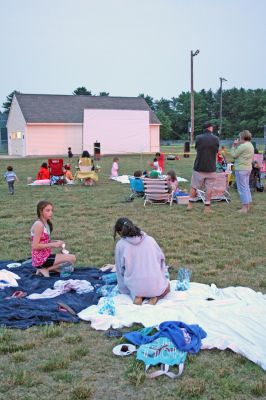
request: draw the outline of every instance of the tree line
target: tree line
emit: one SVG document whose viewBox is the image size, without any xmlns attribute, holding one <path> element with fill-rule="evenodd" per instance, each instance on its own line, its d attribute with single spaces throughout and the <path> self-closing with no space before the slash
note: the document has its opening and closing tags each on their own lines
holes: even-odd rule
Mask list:
<svg viewBox="0 0 266 400">
<path fill-rule="evenodd" d="M 266 123 L 266 89 L 242 89 L 233 88 L 222 92 L 223 106 L 222 131 L 220 135 L 221 138 L 230 138 L 235 137 L 238 132 L 247 128 L 255 137 L 263 137 L 263 128 Z M 168 140 L 187 139 L 190 119 L 190 92 L 183 92 L 177 97 L 173 97 L 170 99 L 163 98 L 157 100 L 150 96 L 142 93 L 138 96 L 144 98 L 150 107 L 155 112 L 161 123 L 161 139 Z M 213 123 L 216 128 L 214 133 L 218 133 L 218 129 L 220 121 L 220 90 L 215 91 L 202 89 L 194 94 L 195 108 L 195 134 L 201 133 L 204 122 L 209 121 Z M 72 93 L 74 95 L 85 95 L 94 96 L 90 90 L 83 86 L 76 88 Z M 20 93 L 14 90 L 6 99 L 2 106 L 8 115 L 14 93 Z M 102 91 L 97 96 L 109 96 L 108 92 Z"/>
<path fill-rule="evenodd" d="M 262 89 L 242 89 L 233 88 L 228 90 L 223 90 L 222 95 L 222 102 L 223 106 L 222 117 L 222 127 L 221 138 L 231 138 L 236 136 L 236 134 L 242 130 L 247 129 L 256 137 L 263 137 L 263 129 L 266 124 L 266 90 Z M 188 135 L 188 125 L 190 121 L 190 92 L 182 92 L 178 97 L 174 97 L 169 100 L 164 98 L 157 100 L 148 95 L 140 94 L 146 101 L 162 123 L 161 130 L 161 139 L 186 139 Z M 218 133 L 220 118 L 220 90 L 213 92 L 211 89 L 207 91 L 204 89 L 194 94 L 195 108 L 195 134 L 201 133 L 204 122 L 209 121 L 214 124 L 216 133 Z"/>
</svg>

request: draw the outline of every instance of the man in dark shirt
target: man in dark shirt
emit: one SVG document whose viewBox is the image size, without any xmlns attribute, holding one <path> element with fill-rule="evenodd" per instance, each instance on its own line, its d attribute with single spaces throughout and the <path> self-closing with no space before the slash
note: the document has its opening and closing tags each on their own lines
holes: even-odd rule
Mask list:
<svg viewBox="0 0 266 400">
<path fill-rule="evenodd" d="M 216 178 L 216 156 L 219 149 L 219 141 L 217 137 L 213 135 L 213 125 L 209 122 L 204 123 L 204 133 L 199 135 L 196 137 L 195 146 L 197 153 L 194 165 L 194 169 L 192 175 L 191 181 L 190 198 L 189 203 L 187 209 L 190 210 L 192 209 L 193 202 L 197 194 L 197 189 L 200 189 L 205 186 L 206 190 L 206 196 L 204 212 L 211 212 L 210 206 L 211 202 L 212 189 Z"/>
</svg>

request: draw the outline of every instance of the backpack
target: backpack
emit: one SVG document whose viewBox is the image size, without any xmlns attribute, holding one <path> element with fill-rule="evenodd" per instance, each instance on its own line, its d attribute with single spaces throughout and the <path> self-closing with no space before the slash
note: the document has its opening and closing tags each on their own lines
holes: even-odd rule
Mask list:
<svg viewBox="0 0 266 400">
<path fill-rule="evenodd" d="M 165 337 L 160 337 L 151 342 L 146 344 L 142 344 L 138 349 L 136 358 L 144 362 L 146 374 L 149 367 L 154 365 L 161 364 L 160 370 L 147 374 L 147 378 L 154 378 L 163 375 L 165 375 L 173 379 L 178 377 L 182 374 L 184 367 L 184 363 L 188 353 L 178 350 L 170 339 Z M 178 374 L 169 371 L 169 367 L 174 365 L 179 365 L 179 370 Z"/>
</svg>

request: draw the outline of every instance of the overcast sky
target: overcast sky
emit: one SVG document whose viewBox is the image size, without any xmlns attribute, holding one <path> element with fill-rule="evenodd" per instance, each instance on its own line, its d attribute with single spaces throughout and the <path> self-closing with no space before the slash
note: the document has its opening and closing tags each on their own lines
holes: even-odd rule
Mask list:
<svg viewBox="0 0 266 400">
<path fill-rule="evenodd" d="M 216 90 L 219 86 L 219 77 L 224 77 L 229 81 L 224 83 L 224 89 L 235 87 L 254 88 L 266 88 L 266 0 L 0 0 L 1 55 L 0 70 L 0 106 L 5 100 L 7 95 L 14 90 L 26 93 L 70 94 L 79 86 L 85 86 L 95 94 L 105 90 L 114 96 L 136 96 L 140 93 L 148 94 L 156 99 L 178 96 L 181 92 L 190 90 L 190 51 L 200 49 L 200 54 L 194 58 L 194 90 L 210 89 Z"/>
</svg>

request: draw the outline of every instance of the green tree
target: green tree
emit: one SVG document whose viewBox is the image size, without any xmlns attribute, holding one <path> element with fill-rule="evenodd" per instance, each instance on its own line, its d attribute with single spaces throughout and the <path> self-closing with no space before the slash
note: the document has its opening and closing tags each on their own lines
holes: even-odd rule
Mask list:
<svg viewBox="0 0 266 400">
<path fill-rule="evenodd" d="M 102 91 L 104 92 L 100 92 L 99 95 L 100 96 L 109 96 L 109 92 Z"/>
<path fill-rule="evenodd" d="M 144 98 L 147 103 L 152 110 L 155 111 L 156 111 L 155 107 L 155 103 L 153 98 L 151 96 L 147 95 L 146 96 L 142 93 L 137 97 L 141 97 Z"/>
<path fill-rule="evenodd" d="M 172 131 L 171 124 L 171 120 L 167 114 L 166 114 L 162 111 L 158 111 L 156 114 L 162 124 L 160 128 L 160 133 L 161 139 L 166 140 L 172 138 Z"/>
<path fill-rule="evenodd" d="M 188 124 L 190 120 L 190 92 L 182 92 L 176 99 L 174 96 L 171 100 L 171 109 L 173 110 L 172 119 L 172 124 L 173 136 L 175 139 L 178 138 L 186 139 L 188 134 Z"/>
<path fill-rule="evenodd" d="M 7 101 L 2 104 L 2 108 L 6 109 L 5 110 L 4 113 L 9 114 L 10 109 L 12 101 L 14 94 L 19 93 L 21 92 L 15 90 L 9 94 L 6 98 Z"/>
<path fill-rule="evenodd" d="M 86 89 L 86 87 L 82 86 L 83 87 L 78 87 L 77 89 L 73 91 L 73 95 L 85 95 L 92 96 L 92 92 Z"/>
</svg>

